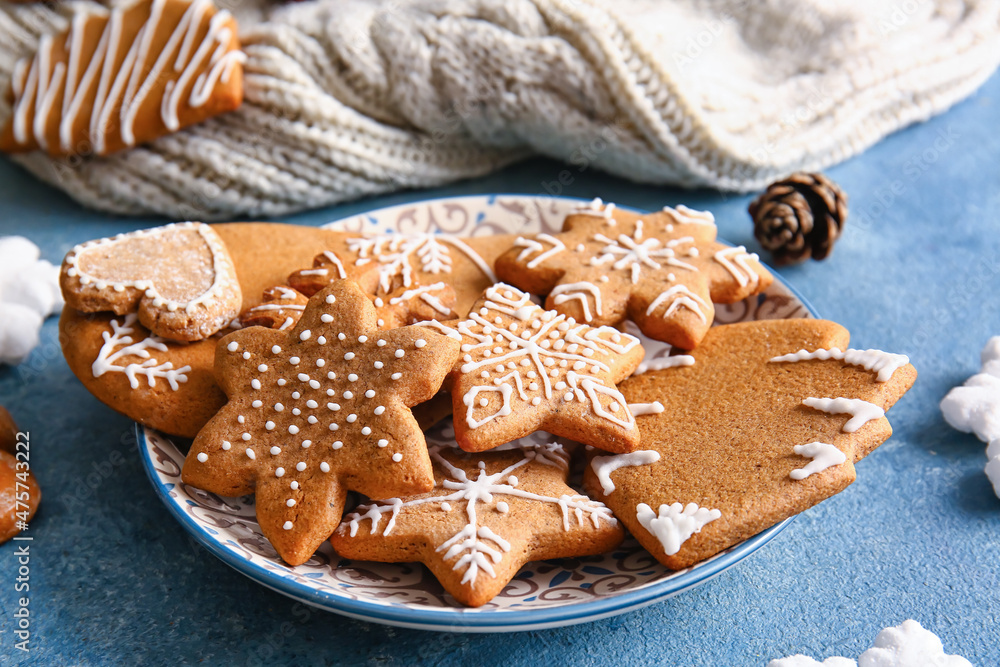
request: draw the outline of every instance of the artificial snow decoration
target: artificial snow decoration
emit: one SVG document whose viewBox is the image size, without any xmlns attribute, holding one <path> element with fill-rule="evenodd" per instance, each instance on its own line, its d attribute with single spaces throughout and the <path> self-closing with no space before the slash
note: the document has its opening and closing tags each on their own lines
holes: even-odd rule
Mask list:
<svg viewBox="0 0 1000 667">
<path fill-rule="evenodd" d="M 972 667 L 971 663 L 963 657 L 945 654 L 942 642 L 934 633 L 924 629 L 917 621 L 910 619 L 897 626 L 886 628 L 879 633 L 870 649 L 861 654 L 856 662 L 850 658 L 832 657 L 822 663 L 807 656 L 799 655 L 771 661 L 767 667 L 963 667 Z"/>
<path fill-rule="evenodd" d="M 994 491 L 1000 497 L 1000 336 L 995 336 L 988 341 L 981 354 L 981 372 L 971 377 L 961 386 L 952 389 L 941 402 L 940 407 L 945 420 L 953 427 L 963 432 L 974 432 L 981 440 L 988 442 L 986 472 L 993 485 Z"/>
<path fill-rule="evenodd" d="M 59 268 L 40 258 L 40 250 L 32 241 L 20 236 L 0 237 L 0 363 L 17 364 L 24 360 L 39 342 L 39 332 L 45 318 L 61 309 L 63 302 L 59 286 Z"/>
</svg>

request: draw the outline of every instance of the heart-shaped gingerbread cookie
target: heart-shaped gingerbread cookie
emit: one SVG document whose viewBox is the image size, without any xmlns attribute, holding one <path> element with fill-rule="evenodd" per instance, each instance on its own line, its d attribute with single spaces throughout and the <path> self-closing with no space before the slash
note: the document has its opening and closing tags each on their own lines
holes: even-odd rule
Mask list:
<svg viewBox="0 0 1000 667">
<path fill-rule="evenodd" d="M 153 333 L 164 338 L 181 341 L 203 340 L 227 326 L 239 313 L 242 297 L 234 265 L 226 246 L 213 229 L 203 223 L 187 222 L 134 232 L 78 245 L 64 259 L 60 281 L 68 306 L 84 312 L 112 311 L 119 315 L 137 311 L 140 322 Z"/>
</svg>

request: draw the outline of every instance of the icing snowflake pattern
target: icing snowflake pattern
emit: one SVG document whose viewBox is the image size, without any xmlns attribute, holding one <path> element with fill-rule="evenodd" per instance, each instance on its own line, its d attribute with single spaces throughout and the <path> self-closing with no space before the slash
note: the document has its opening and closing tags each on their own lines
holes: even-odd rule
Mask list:
<svg viewBox="0 0 1000 667">
<path fill-rule="evenodd" d="M 463 338 L 460 374 L 472 386 L 462 387 L 460 419 L 471 430 L 513 413 L 519 401 L 525 408 L 540 406 L 544 402 L 569 403 L 578 402 L 589 406 L 594 414 L 623 429 L 633 430 L 635 423 L 625 400 L 615 386 L 612 378 L 614 358 L 640 348 L 638 339 L 608 327 L 594 328 L 552 311 L 547 311 L 531 301 L 529 294 L 501 283 L 487 290 L 480 308 L 470 313 L 469 319 L 458 324 L 457 329 Z"/>
<path fill-rule="evenodd" d="M 400 513 L 406 508 L 435 503 L 445 513 L 464 510 L 467 522 L 460 530 L 436 548 L 446 561 L 456 559 L 452 569 L 462 571 L 462 584 L 473 584 L 481 573 L 492 578 L 496 576 L 494 568 L 511 548 L 511 544 L 500 535 L 479 522 L 478 511 L 490 508 L 501 513 L 509 512 L 509 507 L 502 497 L 511 497 L 556 505 L 561 509 L 564 530 L 568 531 L 573 521 L 580 525 L 589 520 L 596 529 L 604 521 L 617 526 L 617 521 L 607 507 L 582 495 L 554 497 L 542 495 L 517 488 L 518 481 L 514 472 L 536 459 L 525 454 L 520 460 L 493 474 L 486 473 L 486 464 L 480 460 L 478 466 L 479 472 L 474 478 L 441 456 L 441 447 L 433 447 L 430 452 L 432 459 L 448 473 L 441 486 L 450 493 L 404 501 L 397 499 L 361 507 L 345 519 L 344 523 L 349 529 L 351 538 L 357 535 L 361 522 L 370 520 L 370 532 L 374 535 L 380 530 L 384 514 L 389 517 L 381 531 L 382 536 L 390 535 Z"/>
<path fill-rule="evenodd" d="M 512 247 L 494 262 L 499 278 L 535 294 L 547 294 L 546 307 L 591 325 L 615 325 L 627 318 L 635 322 L 645 336 L 687 349 L 695 348 L 714 320 L 714 303 L 733 303 L 766 289 L 773 279 L 755 255 L 740 247 L 731 248 L 716 242 L 716 230 L 711 214 L 680 207 L 653 213 L 638 213 L 619 209 L 597 200 L 567 216 L 561 232 L 518 237 Z"/>
<path fill-rule="evenodd" d="M 454 246 L 476 264 L 485 275 L 495 282 L 496 278 L 490 268 L 475 251 L 459 239 L 430 233 L 413 235 L 393 234 L 347 239 L 348 249 L 357 255 L 356 266 L 363 266 L 373 261 L 378 263 L 379 290 L 386 293 L 399 286 L 410 287 L 416 283 L 415 273 L 419 272 L 437 275 L 451 273 L 453 262 L 449 246 Z"/>
<path fill-rule="evenodd" d="M 632 235 L 620 234 L 614 239 L 608 237 L 603 234 L 595 234 L 592 239 L 605 244 L 598 255 L 590 259 L 591 266 L 603 266 L 608 264 L 616 270 L 628 270 L 632 284 L 637 284 L 643 268 L 660 269 L 663 264 L 687 271 L 698 271 L 697 267 L 678 259 L 678 255 L 687 255 L 694 243 L 694 238 L 689 236 L 673 239 L 663 243 L 656 237 L 643 238 L 643 220 L 636 220 Z M 692 246 L 685 249 L 681 246 Z"/>
<path fill-rule="evenodd" d="M 136 342 L 133 337 L 138 316 L 134 313 L 128 313 L 121 324 L 116 318 L 110 321 L 111 331 L 102 333 L 104 342 L 92 366 L 93 377 L 98 378 L 109 372 L 125 373 L 133 389 L 139 387 L 139 376 L 145 377 L 149 387 L 155 387 L 157 378 L 165 380 L 173 391 L 178 391 L 180 383 L 186 383 L 191 367 L 187 365 L 175 369 L 171 362 L 159 363 L 149 350 L 164 352 L 168 349 L 163 339 L 151 334 L 145 338 Z M 144 360 L 140 363 L 117 364 L 125 357 L 138 357 Z"/>
</svg>

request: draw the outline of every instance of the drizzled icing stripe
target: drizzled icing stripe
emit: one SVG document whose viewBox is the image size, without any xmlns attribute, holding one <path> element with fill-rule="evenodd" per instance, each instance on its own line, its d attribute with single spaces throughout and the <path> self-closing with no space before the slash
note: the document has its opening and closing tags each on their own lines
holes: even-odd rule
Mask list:
<svg viewBox="0 0 1000 667">
<path fill-rule="evenodd" d="M 707 303 L 683 284 L 677 284 L 661 293 L 647 308 L 646 315 L 651 316 L 664 302 L 669 304 L 662 316 L 664 320 L 682 307 L 686 308 L 697 315 L 703 324 L 708 322 L 703 310 L 709 308 Z"/>
<path fill-rule="evenodd" d="M 759 276 L 750 262 L 755 262 L 760 258 L 754 253 L 748 253 L 743 245 L 718 251 L 713 255 L 715 261 L 722 265 L 733 277 L 741 287 L 745 287 L 749 284 L 756 286 L 759 281 Z"/>
<path fill-rule="evenodd" d="M 609 224 L 613 226 L 615 222 L 613 218 L 613 214 L 616 207 L 616 204 L 610 202 L 605 205 L 601 198 L 595 198 L 586 204 L 576 206 L 572 210 L 573 213 L 585 215 L 591 215 L 604 218 L 609 221 Z"/>
<path fill-rule="evenodd" d="M 693 502 L 683 506 L 678 501 L 670 505 L 660 505 L 658 513 L 645 503 L 637 504 L 636 516 L 641 525 L 660 542 L 666 555 L 674 555 L 691 536 L 701 531 L 704 526 L 721 517 L 721 510 L 702 508 Z"/>
<path fill-rule="evenodd" d="M 450 338 L 461 341 L 463 336 L 456 330 L 443 324 L 436 320 L 425 320 L 413 324 L 413 326 L 421 326 L 434 329 L 440 332 Z"/>
<path fill-rule="evenodd" d="M 843 425 L 842 430 L 848 433 L 853 433 L 866 423 L 885 416 L 885 411 L 875 404 L 859 399 L 837 398 L 826 398 L 808 397 L 801 402 L 805 405 L 824 412 L 835 414 L 849 414 L 853 417 Z"/>
<path fill-rule="evenodd" d="M 15 102 L 13 113 L 13 133 L 16 143 L 24 145 L 32 135 L 42 149 L 48 149 L 46 131 L 53 113 L 60 111 L 59 128 L 60 150 L 72 150 L 73 130 L 96 82 L 96 91 L 89 126 L 89 135 L 96 153 L 101 154 L 107 149 L 106 128 L 118 126 L 120 139 L 129 147 L 135 144 L 134 126 L 140 109 L 162 79 L 177 73 L 177 79 L 165 83 L 159 116 L 170 131 L 178 129 L 180 105 L 185 102 L 193 109 L 205 105 L 218 81 L 228 83 L 235 67 L 247 59 L 240 50 L 227 51 L 232 35 L 229 12 L 220 11 L 210 18 L 207 33 L 201 42 L 194 42 L 206 14 L 214 8 L 209 0 L 193 0 L 157 55 L 153 49 L 168 0 L 153 0 L 149 16 L 129 46 L 124 28 L 125 18 L 135 5 L 108 10 L 94 7 L 77 10 L 66 38 L 67 62 L 51 64 L 59 36 L 43 35 L 36 56 L 19 61 L 14 70 L 13 87 Z M 106 21 L 103 31 L 82 75 L 84 39 L 91 20 Z M 63 95 L 63 105 L 57 109 L 54 102 L 61 86 Z M 181 95 L 193 78 L 194 85 L 186 100 Z M 127 50 L 119 68 L 114 68 L 124 45 Z M 33 108 L 36 113 L 30 130 L 27 117 Z M 117 123 L 111 117 L 119 107 Z"/>
<path fill-rule="evenodd" d="M 68 276 L 78 278 L 81 284 L 85 286 L 93 284 L 99 290 L 110 288 L 118 292 L 128 289 L 144 290 L 146 297 L 151 298 L 155 307 L 165 307 L 172 312 L 182 309 L 189 314 L 193 313 L 197 306 L 205 306 L 221 295 L 226 283 L 234 277 L 225 259 L 228 251 L 221 240 L 209 226 L 199 222 L 172 223 L 171 224 L 147 230 L 141 230 L 85 243 L 75 246 L 66 257 L 65 262 L 70 267 L 67 271 Z M 184 230 L 195 230 L 200 236 L 212 254 L 214 279 L 210 288 L 194 299 L 186 302 L 178 302 L 162 296 L 157 290 L 153 280 L 133 280 L 113 281 L 104 279 L 88 274 L 78 266 L 80 257 L 87 251 L 128 239 L 161 235 Z"/>
<path fill-rule="evenodd" d="M 656 371 L 675 367 L 690 366 L 695 364 L 695 358 L 690 355 L 674 355 L 641 362 L 633 374 L 633 376 L 639 375 L 651 371 Z"/>
<path fill-rule="evenodd" d="M 589 322 L 593 320 L 589 306 L 589 298 L 594 300 L 594 311 L 598 317 L 602 315 L 602 302 L 600 289 L 592 283 L 583 281 L 574 283 L 561 284 L 554 288 L 549 295 L 553 298 L 553 303 L 557 306 L 571 300 L 580 300 L 585 321 Z"/>
<path fill-rule="evenodd" d="M 442 281 L 431 285 L 422 286 L 409 290 L 405 291 L 400 295 L 389 300 L 389 305 L 397 305 L 417 296 L 435 310 L 443 315 L 448 315 L 452 313 L 451 309 L 447 307 L 437 298 L 433 296 L 432 292 L 437 292 L 442 290 L 447 286 Z"/>
<path fill-rule="evenodd" d="M 606 496 L 614 492 L 616 488 L 610 476 L 611 473 L 621 468 L 653 464 L 661 459 L 660 454 L 654 450 L 645 450 L 612 456 L 599 456 L 591 459 L 591 466 Z"/>
<path fill-rule="evenodd" d="M 525 248 L 517 256 L 517 261 L 522 261 L 532 254 L 538 252 L 537 256 L 525 265 L 529 268 L 535 268 L 541 263 L 551 257 L 565 250 L 565 245 L 557 238 L 549 234 L 542 233 L 535 236 L 535 239 L 529 239 L 522 237 L 518 237 L 515 241 L 515 246 Z M 552 247 L 546 250 L 539 240 L 549 243 Z"/>
<path fill-rule="evenodd" d="M 658 400 L 651 403 L 632 403 L 628 404 L 628 408 L 634 417 L 657 414 L 659 414 L 665 411 L 665 407 Z"/>
<path fill-rule="evenodd" d="M 829 349 L 820 349 L 810 352 L 804 349 L 797 352 L 771 358 L 770 362 L 776 363 L 787 362 L 797 362 L 816 359 L 821 360 L 841 360 L 850 365 L 863 367 L 866 371 L 877 372 L 877 381 L 886 382 L 891 378 L 895 371 L 909 363 L 909 358 L 905 355 L 889 353 L 875 349 L 860 350 L 852 349 L 841 351 L 838 347 Z"/>
<path fill-rule="evenodd" d="M 678 205 L 675 209 L 665 205 L 662 210 L 673 218 L 677 224 L 698 224 L 711 226 L 715 226 L 715 219 L 713 214 L 708 211 L 699 211 L 683 205 Z"/>
<path fill-rule="evenodd" d="M 803 445 L 796 445 L 793 449 L 796 454 L 813 459 L 810 463 L 802 468 L 791 470 L 790 477 L 794 480 L 804 480 L 813 474 L 821 472 L 831 467 L 842 464 L 846 461 L 846 455 L 833 445 L 816 441 Z"/>
</svg>

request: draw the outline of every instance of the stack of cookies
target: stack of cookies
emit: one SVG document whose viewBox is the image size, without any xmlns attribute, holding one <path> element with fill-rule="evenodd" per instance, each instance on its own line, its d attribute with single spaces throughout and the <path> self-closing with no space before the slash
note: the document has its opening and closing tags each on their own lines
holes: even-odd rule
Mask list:
<svg viewBox="0 0 1000 667">
<path fill-rule="evenodd" d="M 892 434 L 884 414 L 912 384 L 917 374 L 904 355 L 850 348 L 848 332 L 835 323 L 805 318 L 713 326 L 716 304 L 735 303 L 765 291 L 773 277 L 751 252 L 718 243 L 712 215 L 681 207 L 643 215 L 595 201 L 567 216 L 560 233 L 463 238 L 430 234 L 369 236 L 281 225 L 184 223 L 84 244 L 69 252 L 61 278 L 68 306 L 61 320 L 65 354 L 76 375 L 103 401 L 146 425 L 193 440 L 182 471 L 185 484 L 228 497 L 253 493 L 262 532 L 289 566 L 305 563 L 327 539 L 345 559 L 424 563 L 459 602 L 478 607 L 496 596 L 527 561 L 596 554 L 615 548 L 627 529 L 660 563 L 677 570 L 706 559 L 844 489 L 855 477 L 855 464 Z M 428 445 L 423 431 L 452 414 L 454 446 Z M 574 456 L 586 460 L 583 481 L 568 479 Z M 520 439 L 541 432 L 549 444 L 525 446 Z M 645 349 L 655 342 L 661 352 L 647 360 Z M 347 507 L 351 491 L 365 497 Z"/>
</svg>

